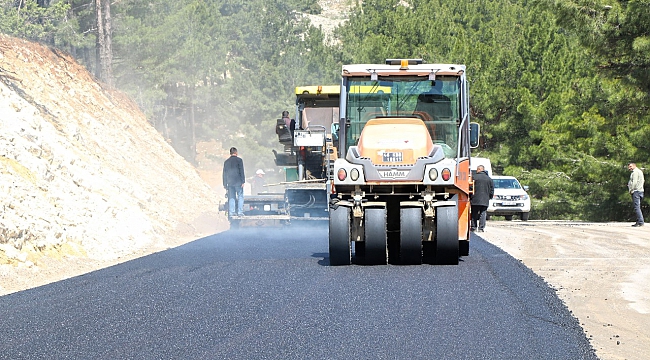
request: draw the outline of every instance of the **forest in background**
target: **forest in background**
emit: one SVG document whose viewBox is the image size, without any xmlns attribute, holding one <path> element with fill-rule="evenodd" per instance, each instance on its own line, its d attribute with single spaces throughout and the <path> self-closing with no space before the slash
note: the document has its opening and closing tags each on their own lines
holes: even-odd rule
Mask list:
<svg viewBox="0 0 650 360">
<path fill-rule="evenodd" d="M 139 104 L 151 122 L 189 162 L 194 162 L 196 142 L 215 140 L 227 147 L 236 145 L 244 155 L 248 173 L 274 163 L 271 150 L 278 148 L 273 125 L 283 109 L 293 110 L 295 86 L 310 84 L 339 84 L 342 63 L 382 63 L 385 58 L 421 58 L 430 63 L 466 63 L 470 84 L 472 120 L 482 125 L 481 147 L 472 154 L 490 158 L 497 173 L 514 176 L 530 188 L 533 204 L 531 219 L 573 219 L 597 221 L 629 221 L 632 217 L 631 202 L 626 186 L 629 175 L 626 165 L 631 160 L 643 168 L 650 165 L 650 0 L 622 1 L 577 0 L 463 0 L 452 2 L 437 0 L 370 0 L 348 3 L 344 16 L 348 20 L 333 33 L 334 41 L 325 41 L 323 30 L 312 26 L 305 14 L 320 14 L 323 6 L 316 0 L 207 0 L 203 1 L 137 0 L 0 0 L 0 32 L 45 43 L 71 53 L 101 80 L 127 93 Z M 644 213 L 648 214 L 650 200 L 643 201 Z"/>
</svg>

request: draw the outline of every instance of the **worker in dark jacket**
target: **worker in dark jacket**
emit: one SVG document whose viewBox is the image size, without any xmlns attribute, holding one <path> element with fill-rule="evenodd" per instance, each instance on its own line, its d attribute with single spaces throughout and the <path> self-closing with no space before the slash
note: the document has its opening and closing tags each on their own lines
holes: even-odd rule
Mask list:
<svg viewBox="0 0 650 360">
<path fill-rule="evenodd" d="M 227 192 L 228 202 L 228 215 L 231 216 L 236 215 L 243 216 L 243 207 L 244 201 L 243 194 L 245 179 L 243 163 L 242 159 L 238 157 L 237 149 L 234 147 L 230 147 L 230 157 L 224 162 L 223 171 L 223 185 Z"/>
<path fill-rule="evenodd" d="M 485 173 L 484 165 L 479 165 L 474 176 L 474 184 L 473 186 L 474 192 L 471 198 L 471 212 L 472 216 L 471 223 L 471 231 L 477 230 L 477 221 L 478 223 L 478 231 L 483 232 L 485 227 L 487 211 L 489 204 L 489 200 L 494 196 L 494 187 L 492 179 Z"/>
</svg>

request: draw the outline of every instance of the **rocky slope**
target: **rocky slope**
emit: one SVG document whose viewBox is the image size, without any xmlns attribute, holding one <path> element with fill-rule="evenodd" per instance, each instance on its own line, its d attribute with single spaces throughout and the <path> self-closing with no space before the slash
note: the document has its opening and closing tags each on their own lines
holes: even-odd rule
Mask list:
<svg viewBox="0 0 650 360">
<path fill-rule="evenodd" d="M 321 0 L 319 3 L 322 9 L 322 13 L 318 15 L 308 14 L 303 14 L 308 18 L 313 26 L 322 30 L 325 35 L 325 42 L 331 45 L 335 44 L 339 41 L 334 37 L 333 33 L 336 28 L 344 23 L 348 18 L 352 2 L 348 0 Z"/>
<path fill-rule="evenodd" d="M 0 35 L 0 205 L 0 294 L 16 268 L 37 268 L 44 256 L 72 257 L 110 261 L 139 252 L 167 246 L 181 237 L 195 237 L 227 228 L 227 221 L 216 212 L 220 197 L 199 176 L 196 170 L 179 155 L 147 121 L 135 104 L 123 94 L 104 87 L 70 56 L 35 43 Z"/>
</svg>

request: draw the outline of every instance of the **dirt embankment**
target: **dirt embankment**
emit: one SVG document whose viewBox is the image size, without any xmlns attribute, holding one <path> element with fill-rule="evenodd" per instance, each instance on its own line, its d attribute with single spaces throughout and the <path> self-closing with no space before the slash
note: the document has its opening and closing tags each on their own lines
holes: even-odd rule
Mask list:
<svg viewBox="0 0 650 360">
<path fill-rule="evenodd" d="M 37 277 L 49 271 L 46 265 L 57 259 L 75 258 L 80 263 L 110 263 L 138 254 L 168 247 L 183 238 L 195 238 L 227 227 L 227 221 L 216 212 L 221 196 L 211 189 L 192 166 L 183 159 L 148 122 L 144 115 L 128 97 L 117 91 L 106 88 L 67 54 L 31 42 L 0 35 L 0 205 L 0 294 L 12 291 L 20 272 L 33 272 Z"/>
</svg>

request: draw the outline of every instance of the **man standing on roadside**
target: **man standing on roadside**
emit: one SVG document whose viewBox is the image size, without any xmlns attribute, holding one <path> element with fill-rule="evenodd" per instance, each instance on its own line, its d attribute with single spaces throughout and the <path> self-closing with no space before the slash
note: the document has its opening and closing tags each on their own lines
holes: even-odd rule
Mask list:
<svg viewBox="0 0 650 360">
<path fill-rule="evenodd" d="M 228 200 L 228 216 L 238 215 L 242 217 L 244 200 L 243 195 L 245 180 L 243 161 L 238 155 L 237 149 L 234 146 L 229 149 L 230 156 L 224 163 L 222 175 L 223 177 L 223 185 L 227 192 Z"/>
<path fill-rule="evenodd" d="M 471 213 L 472 217 L 471 222 L 471 231 L 477 230 L 477 220 L 478 222 L 478 231 L 483 232 L 485 227 L 486 221 L 487 210 L 489 206 L 489 201 L 494 195 L 494 187 L 492 179 L 485 173 L 485 169 L 483 165 L 479 165 L 474 176 L 474 184 L 473 186 L 474 192 L 471 198 Z"/>
<path fill-rule="evenodd" d="M 629 193 L 630 193 L 632 197 L 633 205 L 636 217 L 636 223 L 631 226 L 635 227 L 639 227 L 644 225 L 644 220 L 643 215 L 641 209 L 641 202 L 644 196 L 644 176 L 642 171 L 637 167 L 635 163 L 629 163 L 628 168 L 631 172 L 630 178 L 628 184 Z"/>
</svg>

